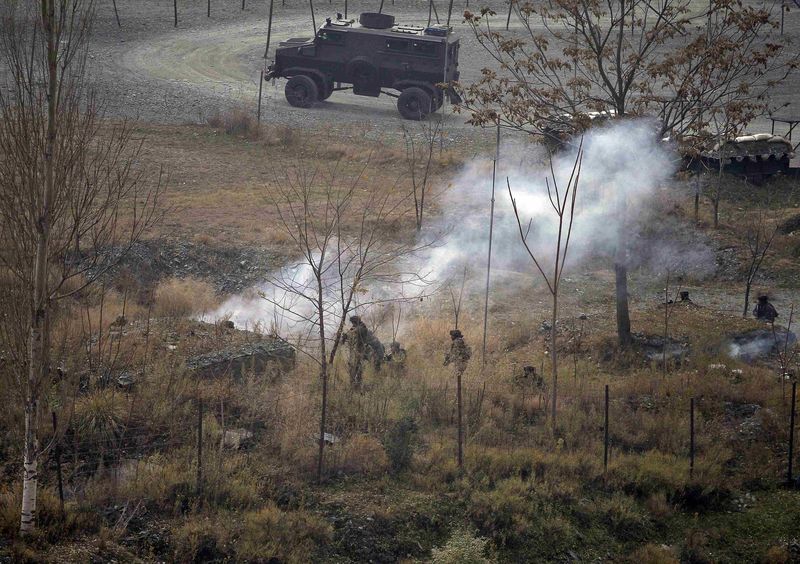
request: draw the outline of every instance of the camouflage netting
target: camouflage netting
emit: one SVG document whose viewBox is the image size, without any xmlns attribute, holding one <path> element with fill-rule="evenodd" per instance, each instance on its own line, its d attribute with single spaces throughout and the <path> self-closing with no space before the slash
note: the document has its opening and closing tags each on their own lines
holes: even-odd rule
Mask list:
<svg viewBox="0 0 800 564">
<path fill-rule="evenodd" d="M 231 347 L 226 349 L 205 354 L 187 360 L 186 367 L 197 375 L 204 377 L 231 375 L 236 378 L 241 377 L 244 371 L 251 371 L 257 375 L 263 374 L 270 363 L 276 363 L 278 367 L 285 369 L 293 365 L 295 358 L 295 352 L 293 348 L 283 341 L 275 339 Z"/>
<path fill-rule="evenodd" d="M 703 157 L 716 159 L 720 158 L 727 159 L 734 159 L 740 161 L 745 158 L 766 160 L 770 158 L 780 159 L 784 157 L 793 158 L 792 147 L 789 141 L 782 137 L 769 134 L 758 134 L 740 137 L 725 142 L 709 151 L 702 152 Z"/>
</svg>

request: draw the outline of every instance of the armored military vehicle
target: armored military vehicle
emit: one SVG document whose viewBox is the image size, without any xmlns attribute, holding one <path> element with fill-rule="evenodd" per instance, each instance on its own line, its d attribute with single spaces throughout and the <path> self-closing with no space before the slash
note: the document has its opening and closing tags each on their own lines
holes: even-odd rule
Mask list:
<svg viewBox="0 0 800 564">
<path fill-rule="evenodd" d="M 358 23 L 352 19 L 343 19 L 339 13 L 335 20 L 328 18 L 313 38 L 296 38 L 280 43 L 276 51 L 274 63 L 268 67 L 264 79 L 287 78 L 284 95 L 291 106 L 309 108 L 316 102 L 327 99 L 334 91 L 351 89 L 355 95 L 377 97 L 384 94 L 396 97 L 399 112 L 405 119 L 420 120 L 440 108 L 446 96 L 451 103 L 460 103 L 458 95 L 448 84 L 459 78 L 458 64 L 459 42 L 452 34 L 451 28 L 439 25 L 430 27 L 395 24 L 394 16 L 378 13 L 361 13 Z"/>
</svg>

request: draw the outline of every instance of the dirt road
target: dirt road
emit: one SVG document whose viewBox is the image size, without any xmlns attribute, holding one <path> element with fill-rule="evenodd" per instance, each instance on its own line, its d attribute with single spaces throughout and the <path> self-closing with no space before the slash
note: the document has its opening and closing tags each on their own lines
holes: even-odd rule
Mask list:
<svg viewBox="0 0 800 564">
<path fill-rule="evenodd" d="M 243 12 L 240 0 L 211 0 L 211 19 L 206 16 L 207 3 L 199 0 L 178 0 L 179 25 L 174 28 L 172 3 L 167 0 L 117 0 L 122 27 L 117 27 L 110 0 L 104 0 L 97 5 L 98 16 L 92 48 L 93 73 L 97 85 L 106 95 L 109 114 L 153 122 L 182 123 L 202 123 L 213 112 L 235 106 L 242 106 L 255 111 L 260 71 L 263 67 L 268 7 L 267 0 L 248 0 Z M 402 123 L 393 98 L 383 96 L 377 99 L 354 96 L 347 92 L 337 92 L 327 101 L 310 110 L 291 108 L 283 97 L 283 80 L 265 84 L 263 114 L 267 121 L 304 128 L 324 126 L 363 125 L 363 129 L 386 133 L 399 132 Z M 312 26 L 308 3 L 291 0 L 289 6 L 276 1 L 271 47 L 288 38 L 312 35 Z M 466 0 L 458 0 L 454 5 L 452 21 L 462 40 L 460 63 L 462 80 L 468 83 L 478 77 L 481 68 L 491 65 L 491 60 L 461 22 Z M 385 0 L 385 10 L 402 22 L 424 23 L 427 19 L 427 2 L 417 0 L 393 6 L 391 0 Z M 781 113 L 800 113 L 800 79 L 796 76 L 775 90 L 776 102 L 793 104 Z M 315 11 L 317 25 L 337 12 L 344 12 L 343 0 L 334 3 L 318 2 Z M 476 134 L 461 116 L 447 115 L 448 129 L 457 137 Z M 375 11 L 378 0 L 348 2 L 348 15 L 352 17 L 363 11 Z M 791 12 L 786 19 L 786 32 L 800 40 L 800 13 Z M 497 23 L 504 23 L 507 7 L 503 0 L 492 0 L 489 4 L 498 12 Z M 446 17 L 446 3 L 440 0 L 437 4 L 442 18 Z M 761 121 L 752 128 L 763 130 L 769 122 Z"/>
</svg>

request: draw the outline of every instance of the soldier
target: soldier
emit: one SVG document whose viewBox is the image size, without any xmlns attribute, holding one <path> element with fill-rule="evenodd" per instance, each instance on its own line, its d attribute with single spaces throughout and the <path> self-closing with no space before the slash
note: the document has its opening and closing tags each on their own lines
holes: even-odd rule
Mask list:
<svg viewBox="0 0 800 564">
<path fill-rule="evenodd" d="M 753 314 L 757 320 L 773 323 L 779 315 L 773 305 L 770 303 L 767 295 L 760 295 L 758 298 L 758 302 L 753 311 Z"/>
<path fill-rule="evenodd" d="M 463 336 L 460 330 L 456 329 L 450 331 L 451 341 L 451 347 L 445 358 L 444 366 L 448 366 L 452 363 L 457 374 L 459 375 L 463 374 L 467 367 L 467 363 L 471 357 L 471 349 L 464 341 Z"/>
<path fill-rule="evenodd" d="M 367 354 L 376 372 L 380 371 L 385 354 L 385 348 L 378 338 L 364 326 L 367 336 Z"/>
<path fill-rule="evenodd" d="M 406 350 L 402 348 L 399 342 L 393 341 L 390 345 L 390 351 L 385 359 L 389 368 L 389 372 L 392 377 L 402 377 L 405 373 Z"/>
<path fill-rule="evenodd" d="M 341 342 L 349 345 L 350 352 L 348 360 L 348 370 L 352 386 L 357 388 L 361 386 L 363 373 L 363 362 L 367 357 L 367 344 L 369 331 L 359 316 L 350 316 L 351 327 L 348 332 L 342 335 Z"/>
</svg>

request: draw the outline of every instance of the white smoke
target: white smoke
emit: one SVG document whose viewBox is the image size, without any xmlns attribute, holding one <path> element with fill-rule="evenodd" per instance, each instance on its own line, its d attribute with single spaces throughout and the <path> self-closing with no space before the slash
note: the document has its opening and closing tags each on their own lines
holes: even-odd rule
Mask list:
<svg viewBox="0 0 800 564">
<path fill-rule="evenodd" d="M 633 255 L 629 259 L 632 266 L 658 271 L 667 264 L 671 273 L 699 272 L 713 264 L 713 256 L 704 242 L 673 236 L 682 229 L 678 226 L 665 236 L 650 221 L 648 237 L 637 239 L 641 218 L 648 217 L 656 190 L 673 184 L 675 164 L 668 150 L 659 143 L 650 122 L 629 120 L 616 122 L 590 131 L 583 140 L 583 157 L 576 201 L 576 209 L 567 262 L 569 270 L 597 256 L 608 258 L 618 246 L 620 233 L 624 233 Z M 562 195 L 576 161 L 577 147 L 555 154 L 551 170 L 543 148 L 529 143 L 505 142 L 501 148 L 496 177 L 493 248 L 493 281 L 509 272 L 532 273 L 533 266 L 522 245 L 507 186 L 511 187 L 524 229 L 530 224 L 529 245 L 549 275 L 551 269 L 558 226 L 557 218 L 549 200 L 546 181 L 553 189 L 556 184 Z M 492 186 L 492 159 L 474 159 L 458 174 L 440 200 L 441 216 L 425 230 L 428 234 L 445 233 L 444 239 L 401 269 L 416 271 L 433 283 L 444 284 L 449 279 L 458 280 L 466 265 L 476 284 L 486 266 Z M 277 326 L 283 332 L 302 326 L 314 315 L 311 305 L 265 283 L 257 289 L 271 298 L 267 301 L 254 292 L 227 299 L 210 318 L 228 317 L 239 325 Z M 283 279 L 288 274 L 299 287 L 312 283 L 310 268 L 305 265 L 281 270 Z M 385 288 L 361 288 L 365 292 L 381 293 Z M 619 202 L 625 202 L 625 214 L 619 212 Z"/>
<path fill-rule="evenodd" d="M 568 265 L 574 266 L 589 257 L 610 254 L 616 249 L 621 228 L 633 230 L 635 219 L 646 211 L 655 191 L 672 178 L 675 168 L 669 153 L 659 144 L 649 123 L 645 121 L 625 121 L 592 130 L 583 139 L 583 157 L 576 201 L 576 210 L 568 256 Z M 558 153 L 554 156 L 551 171 L 543 148 L 529 144 L 508 142 L 502 145 L 496 178 L 493 266 L 498 271 L 529 272 L 533 266 L 522 245 L 508 190 L 509 185 L 516 200 L 523 228 L 530 226 L 529 245 L 549 273 L 554 256 L 558 221 L 548 196 L 547 181 L 563 195 L 575 163 L 578 148 Z M 456 273 L 464 264 L 476 264 L 485 269 L 488 244 L 492 176 L 491 159 L 471 162 L 455 180 L 443 200 L 443 221 L 451 227 L 452 233 L 446 242 L 430 254 L 428 267 L 439 276 Z M 625 216 L 619 213 L 619 202 L 626 202 Z"/>
</svg>

